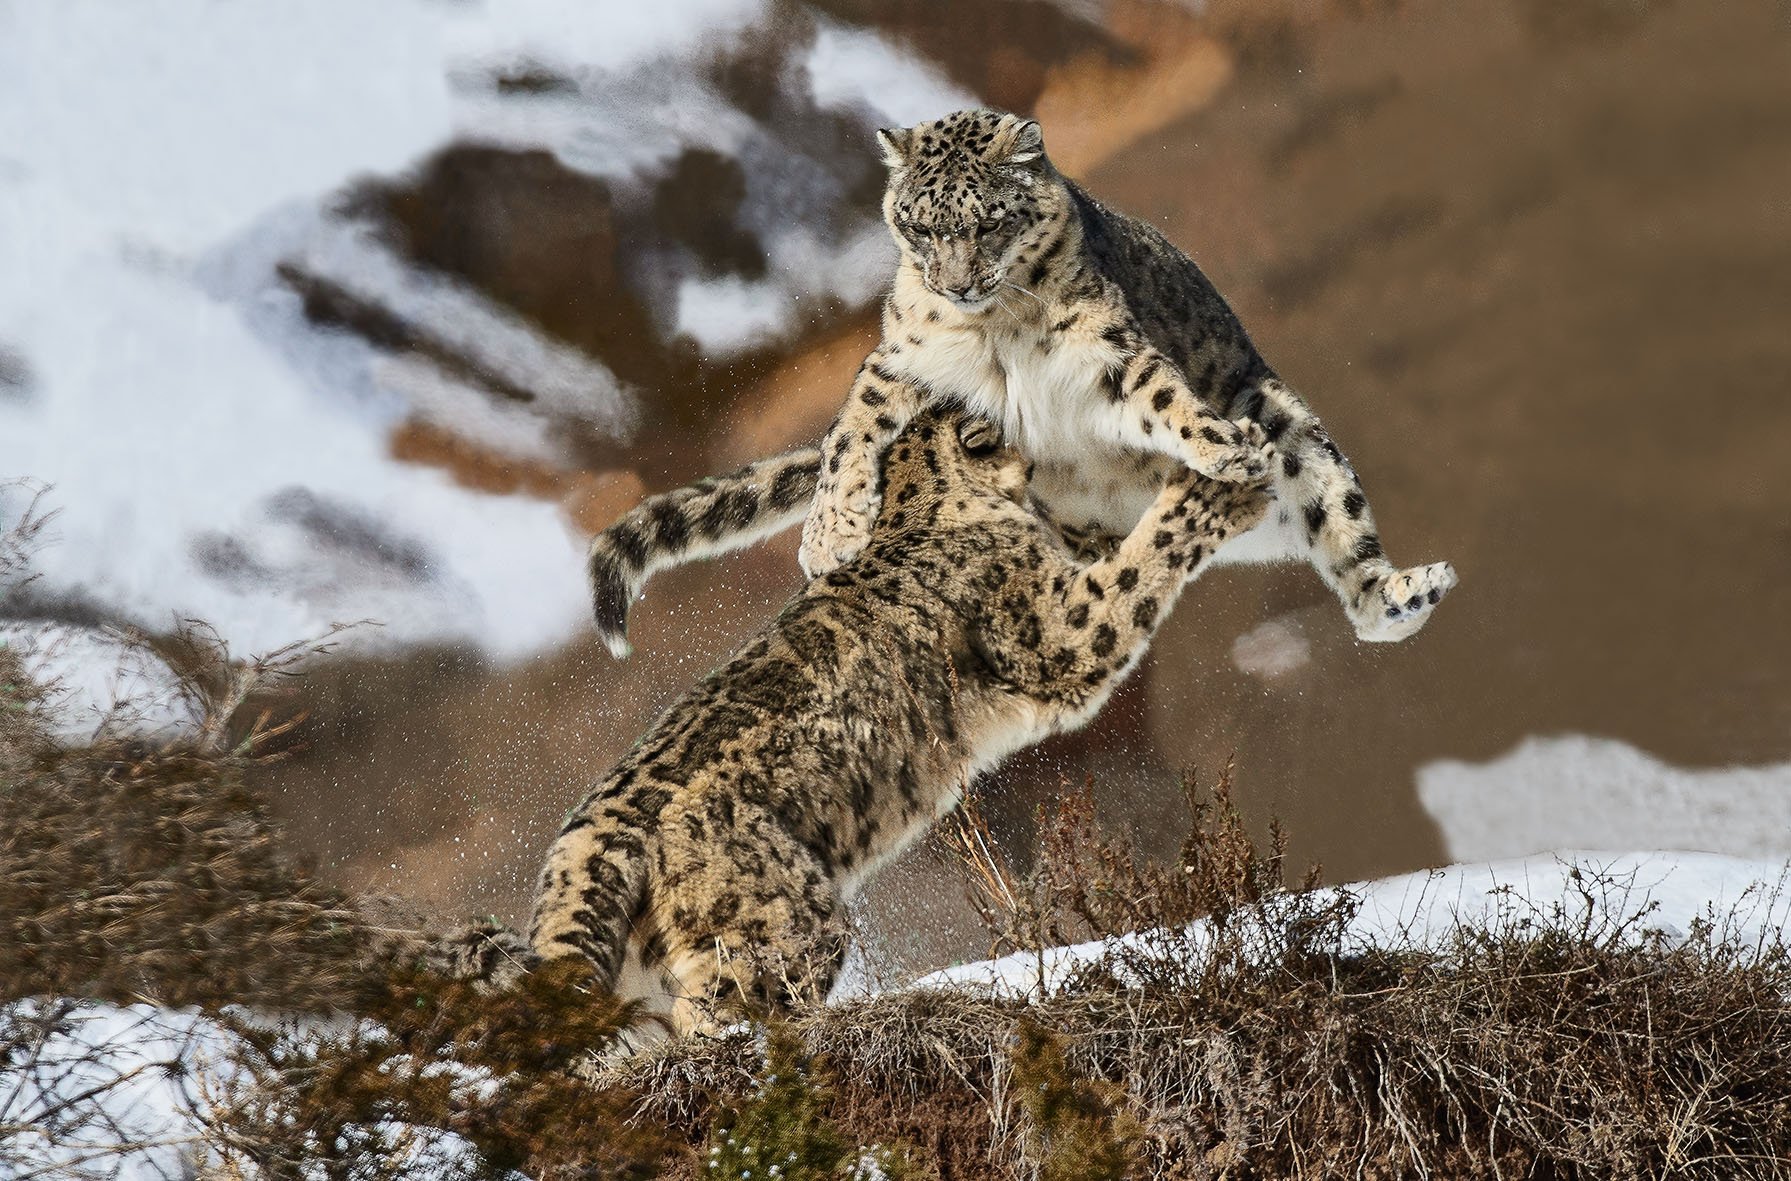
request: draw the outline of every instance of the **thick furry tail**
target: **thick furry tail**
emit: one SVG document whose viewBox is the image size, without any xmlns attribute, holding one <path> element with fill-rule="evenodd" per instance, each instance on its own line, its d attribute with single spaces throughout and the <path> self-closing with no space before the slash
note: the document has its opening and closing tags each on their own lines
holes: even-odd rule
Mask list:
<svg viewBox="0 0 1791 1181">
<path fill-rule="evenodd" d="M 646 905 L 648 857 L 637 814 L 626 802 L 587 801 L 573 816 L 550 849 L 542 875 L 528 939 L 532 954 L 544 961 L 570 955 L 584 956 L 596 970 L 595 984 L 608 993 L 616 990 L 634 921 Z"/>
<path fill-rule="evenodd" d="M 652 574 L 669 566 L 738 550 L 804 519 L 819 477 L 820 455 L 817 449 L 801 449 L 672 491 L 650 497 L 595 537 L 589 551 L 588 566 L 597 630 L 612 654 L 619 660 L 630 654 L 626 634 L 630 607 Z"/>
</svg>

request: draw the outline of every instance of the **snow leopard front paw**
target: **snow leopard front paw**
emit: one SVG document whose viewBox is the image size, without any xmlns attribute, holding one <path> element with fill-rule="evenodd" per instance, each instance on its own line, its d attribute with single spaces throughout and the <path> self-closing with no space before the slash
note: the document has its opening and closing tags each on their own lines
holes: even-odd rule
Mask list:
<svg viewBox="0 0 1791 1181">
<path fill-rule="evenodd" d="M 1208 478 L 1225 482 L 1252 482 L 1258 480 L 1269 470 L 1270 460 L 1268 442 L 1265 432 L 1256 422 L 1246 420 L 1235 423 L 1218 420 L 1216 424 L 1202 428 L 1191 467 Z"/>
<path fill-rule="evenodd" d="M 860 484 L 853 493 L 841 495 L 837 487 L 823 483 L 817 490 L 813 506 L 805 522 L 798 558 L 805 575 L 811 579 L 823 576 L 857 557 L 868 542 L 870 530 L 880 503 L 869 490 L 868 484 Z"/>
<path fill-rule="evenodd" d="M 1457 583 L 1458 577 L 1449 562 L 1438 562 L 1397 572 L 1364 596 L 1352 614 L 1358 639 L 1370 642 L 1396 642 L 1414 634 L 1427 623 L 1433 609 Z"/>
</svg>

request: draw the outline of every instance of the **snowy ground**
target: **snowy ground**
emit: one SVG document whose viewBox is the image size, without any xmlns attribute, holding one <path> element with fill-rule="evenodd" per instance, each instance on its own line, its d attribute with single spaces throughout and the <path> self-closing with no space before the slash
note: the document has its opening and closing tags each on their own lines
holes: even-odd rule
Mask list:
<svg viewBox="0 0 1791 1181">
<path fill-rule="evenodd" d="M 13 1052 L 0 1079 L 0 1171 L 14 1176 L 111 1177 L 159 1181 L 193 1175 L 193 1167 L 204 1160 L 202 1115 L 208 1110 L 229 1039 L 213 1024 L 192 1013 L 137 1006 L 82 1005 L 65 1008 L 25 1001 L 0 1018 L 0 1032 Z"/>
<path fill-rule="evenodd" d="M 1562 847 L 1614 849 L 1677 848 L 1776 861 L 1791 858 L 1791 764 L 1694 770 L 1677 768 L 1620 741 L 1574 735 L 1527 739 L 1505 756 L 1482 765 L 1446 759 L 1419 768 L 1416 785 L 1421 803 L 1441 829 L 1449 855 L 1457 861 L 1493 860 Z"/>
<path fill-rule="evenodd" d="M 1343 887 L 1360 900 L 1360 909 L 1345 933 L 1345 951 L 1350 947 L 1441 947 L 1458 927 L 1494 928 L 1516 921 L 1565 919 L 1569 925 L 1599 931 L 1639 915 L 1634 932 L 1658 931 L 1671 942 L 1683 939 L 1697 921 L 1713 922 L 1720 933 L 1747 946 L 1791 933 L 1791 895 L 1785 891 L 1787 862 L 1679 852 L 1603 853 L 1566 851 L 1491 863 L 1460 864 Z M 979 987 L 1021 997 L 1060 986 L 1078 966 L 1100 959 L 1110 949 L 1097 941 L 1036 955 L 1022 954 L 952 967 L 921 978 L 914 987 Z M 1195 955 L 1204 944 L 1205 926 L 1197 922 L 1187 932 L 1189 952 Z"/>
<path fill-rule="evenodd" d="M 183 1181 L 223 1163 L 207 1132 L 208 1121 L 242 1096 L 232 1049 L 237 1035 L 216 1021 L 191 1010 L 165 1010 L 146 1005 L 23 1002 L 0 1012 L 0 1038 L 13 1052 L 0 1076 L 0 1177 L 104 1178 L 108 1181 Z M 382 1131 L 409 1175 L 444 1181 L 475 1174 L 470 1146 L 455 1134 L 395 1125 Z M 302 1040 L 303 1025 L 288 1031 Z M 474 1090 L 486 1084 L 468 1077 Z"/>
</svg>

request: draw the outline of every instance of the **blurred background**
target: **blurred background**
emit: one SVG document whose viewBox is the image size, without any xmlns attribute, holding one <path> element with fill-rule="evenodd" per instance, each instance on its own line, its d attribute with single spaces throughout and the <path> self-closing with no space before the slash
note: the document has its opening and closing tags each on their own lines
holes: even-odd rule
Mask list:
<svg viewBox="0 0 1791 1181">
<path fill-rule="evenodd" d="M 105 627 L 207 619 L 243 656 L 369 618 L 280 708 L 306 711 L 297 753 L 271 770 L 278 808 L 330 878 L 394 894 L 435 916 L 525 917 L 535 871 L 562 815 L 671 699 L 764 622 L 799 585 L 793 537 L 657 579 L 635 613 L 633 660 L 611 662 L 589 632 L 583 542 L 640 497 L 819 437 L 877 332 L 875 309 L 895 256 L 876 214 L 883 176 L 870 132 L 978 103 L 1038 117 L 1052 158 L 1107 203 L 1153 221 L 1205 268 L 1276 368 L 1308 397 L 1364 479 L 1395 562 L 1454 561 L 1463 582 L 1422 634 L 1395 647 L 1357 645 L 1339 608 L 1305 567 L 1218 571 L 1189 590 L 1140 671 L 1089 730 L 1019 756 L 982 786 L 985 813 L 1015 861 L 1029 856 L 1034 809 L 1093 775 L 1106 823 L 1171 856 L 1186 825 L 1176 778 L 1236 764 L 1237 800 L 1256 827 L 1280 816 L 1297 862 L 1321 861 L 1332 882 L 1550 849 L 1687 849 L 1791 857 L 1791 8 L 1765 0 L 659 0 L 421 0 L 0 2 L 0 479 L 0 525 L 38 494 L 57 513 L 33 559 L 38 579 L 0 588 L 0 637 L 84 688 L 71 710 L 155 685 L 91 668 Z M 950 854 L 937 840 L 911 851 L 865 900 L 868 927 L 909 967 L 981 955 Z"/>
</svg>

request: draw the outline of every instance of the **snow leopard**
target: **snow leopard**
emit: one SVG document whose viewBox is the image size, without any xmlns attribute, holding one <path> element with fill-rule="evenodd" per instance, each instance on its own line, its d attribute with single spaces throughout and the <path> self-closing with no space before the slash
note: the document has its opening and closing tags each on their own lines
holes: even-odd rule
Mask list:
<svg viewBox="0 0 1791 1181">
<path fill-rule="evenodd" d="M 661 715 L 629 754 L 573 810 L 547 855 L 528 940 L 541 960 L 583 955 L 594 965 L 599 985 L 616 990 L 627 967 L 647 974 L 619 991 L 660 997 L 674 1033 L 707 1027 L 721 1014 L 774 1012 L 826 996 L 848 946 L 845 906 L 867 877 L 955 807 L 973 777 L 1019 747 L 1087 722 L 1133 666 L 1181 589 L 1229 538 L 1258 524 L 1271 503 L 1266 481 L 1215 482 L 1184 466 L 1171 471 L 1131 532 L 1100 560 L 1082 563 L 1028 495 L 1030 464 L 987 420 L 952 406 L 928 406 L 912 416 L 881 460 L 881 502 L 861 552 L 809 582 L 772 623 Z M 770 508 L 778 478 L 749 469 L 710 483 L 704 503 L 722 525 L 789 518 L 807 507 L 793 476 L 793 506 Z"/>
<path fill-rule="evenodd" d="M 1033 491 L 1063 528 L 1098 542 L 1129 531 L 1167 474 L 1185 465 L 1218 480 L 1256 479 L 1265 464 L 1252 424 L 1277 448 L 1277 509 L 1260 527 L 1228 543 L 1218 562 L 1305 560 L 1334 592 L 1362 641 L 1399 641 L 1418 631 L 1458 579 L 1447 561 L 1399 569 L 1386 556 L 1369 502 L 1354 470 L 1305 401 L 1266 364 L 1234 313 L 1193 260 L 1151 225 L 1104 206 L 1050 163 L 1038 122 L 974 108 L 878 135 L 889 174 L 881 208 L 900 253 L 893 286 L 882 307 L 882 340 L 866 359 L 818 453 L 804 449 L 766 463 L 792 496 L 816 479 L 799 557 L 806 574 L 823 574 L 852 558 L 864 545 L 879 502 L 878 459 L 909 418 L 927 404 L 952 401 L 988 417 L 1037 465 Z M 684 559 L 684 546 L 705 554 L 729 548 L 730 506 L 715 505 L 703 531 L 685 531 L 680 515 L 662 503 L 660 515 L 597 538 L 589 560 L 600 630 L 614 652 L 626 652 L 612 594 L 635 595 L 652 571 Z M 736 536 L 741 545 L 765 532 L 763 520 Z"/>
</svg>

